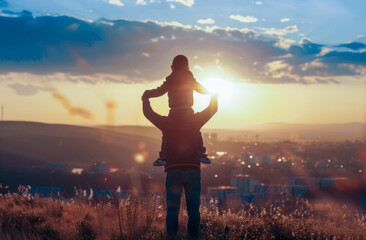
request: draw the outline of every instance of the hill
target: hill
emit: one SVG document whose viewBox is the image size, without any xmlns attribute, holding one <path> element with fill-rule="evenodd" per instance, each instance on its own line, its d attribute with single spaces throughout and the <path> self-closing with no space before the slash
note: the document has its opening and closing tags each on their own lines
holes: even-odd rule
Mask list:
<svg viewBox="0 0 366 240">
<path fill-rule="evenodd" d="M 12 167 L 30 167 L 28 166 L 42 167 L 46 164 L 53 163 L 57 163 L 68 164 L 69 167 L 79 167 L 86 168 L 96 162 L 107 162 L 110 167 L 128 169 L 136 165 L 134 159 L 134 155 L 143 151 L 151 153 L 146 159 L 145 164 L 150 164 L 157 155 L 160 146 L 160 142 L 156 139 L 130 134 L 117 132 L 112 130 L 78 126 L 32 122 L 0 121 L 0 165 Z"/>
</svg>

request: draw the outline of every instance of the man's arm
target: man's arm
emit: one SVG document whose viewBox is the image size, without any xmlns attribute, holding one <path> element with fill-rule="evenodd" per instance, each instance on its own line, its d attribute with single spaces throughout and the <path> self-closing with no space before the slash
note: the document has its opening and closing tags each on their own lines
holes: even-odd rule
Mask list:
<svg viewBox="0 0 366 240">
<path fill-rule="evenodd" d="M 155 89 L 147 90 L 145 91 L 143 96 L 144 98 L 148 98 L 159 97 L 163 95 L 168 91 L 167 82 L 168 81 L 164 81 L 162 85 Z"/>
<path fill-rule="evenodd" d="M 142 99 L 143 103 L 143 112 L 145 117 L 154 125 L 162 131 L 165 125 L 167 118 L 160 115 L 154 112 L 150 104 L 150 102 L 148 98 L 145 98 L 143 95 Z"/>
<path fill-rule="evenodd" d="M 196 81 L 194 84 L 194 90 L 199 93 L 202 94 L 211 94 L 209 90 L 203 86 L 198 82 Z"/>
<path fill-rule="evenodd" d="M 217 112 L 218 106 L 217 98 L 217 94 L 213 94 L 215 95 L 211 95 L 211 98 L 209 106 L 204 110 L 203 111 L 196 114 L 194 115 L 196 115 L 197 123 L 200 128 L 205 124 L 206 124 L 209 119 Z"/>
</svg>

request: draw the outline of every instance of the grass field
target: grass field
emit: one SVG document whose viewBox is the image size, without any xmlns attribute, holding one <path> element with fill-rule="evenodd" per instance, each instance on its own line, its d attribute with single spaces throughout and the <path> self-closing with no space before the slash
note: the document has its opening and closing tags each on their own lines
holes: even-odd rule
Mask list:
<svg viewBox="0 0 366 240">
<path fill-rule="evenodd" d="M 59 199 L 45 198 L 39 198 L 29 195 L 26 187 L 19 187 L 19 193 L 0 195 L 0 239 L 138 239 L 165 239 L 165 208 L 163 198 L 152 194 L 138 200 L 130 195 L 123 199 L 116 197 L 109 197 L 105 199 L 97 199 L 92 196 L 87 196 L 84 191 L 76 191 L 76 197 L 68 201 Z M 324 202 L 313 204 L 299 199 L 296 205 L 290 208 L 281 202 L 261 207 L 248 205 L 236 212 L 218 210 L 213 200 L 201 208 L 201 239 L 366 239 L 366 221 L 365 216 L 355 209 L 334 203 Z M 180 228 L 179 233 L 180 239 L 185 239 L 185 227 L 187 220 L 187 214 L 184 207 L 180 214 Z"/>
</svg>

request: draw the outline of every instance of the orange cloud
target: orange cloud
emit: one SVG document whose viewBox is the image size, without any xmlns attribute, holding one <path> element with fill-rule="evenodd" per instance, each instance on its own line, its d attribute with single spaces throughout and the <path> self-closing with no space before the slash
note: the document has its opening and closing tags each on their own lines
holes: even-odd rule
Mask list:
<svg viewBox="0 0 366 240">
<path fill-rule="evenodd" d="M 51 95 L 62 104 L 63 107 L 67 109 L 70 114 L 70 115 L 74 116 L 75 115 L 86 119 L 91 120 L 94 118 L 94 115 L 87 109 L 80 107 L 73 106 L 69 100 L 63 95 L 58 91 L 56 90 L 57 91 L 52 91 Z"/>
</svg>

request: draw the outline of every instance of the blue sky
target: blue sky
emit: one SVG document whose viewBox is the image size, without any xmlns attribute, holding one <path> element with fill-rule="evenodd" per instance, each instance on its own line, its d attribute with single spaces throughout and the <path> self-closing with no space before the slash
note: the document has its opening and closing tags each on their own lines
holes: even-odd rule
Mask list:
<svg viewBox="0 0 366 240">
<path fill-rule="evenodd" d="M 7 6 L 2 9 L 18 12 L 25 10 L 31 11 L 35 17 L 46 14 L 57 15 L 63 14 L 87 19 L 96 20 L 100 18 L 140 20 L 150 19 L 162 22 L 167 21 L 175 21 L 185 24 L 204 26 L 196 20 L 210 18 L 214 20 L 214 25 L 222 27 L 247 28 L 253 28 L 260 32 L 260 28 L 275 28 L 280 29 L 292 25 L 296 25 L 299 31 L 288 36 L 288 37 L 297 41 L 304 37 L 308 37 L 314 41 L 325 44 L 337 44 L 356 40 L 365 42 L 365 38 L 359 39 L 359 35 L 366 35 L 366 30 L 362 23 L 366 22 L 366 16 L 363 11 L 366 7 L 366 1 L 360 0 L 345 1 L 341 0 L 268 0 L 258 1 L 228 0 L 224 1 L 220 0 L 201 1 L 187 0 L 176 1 L 154 0 L 137 1 L 125 0 L 18 0 L 14 1 L 7 1 Z M 257 19 L 256 22 L 241 22 L 230 18 L 231 15 L 250 16 Z"/>
<path fill-rule="evenodd" d="M 165 73 L 161 71 L 176 53 L 183 52 L 192 60 L 192 67 L 198 71 L 213 66 L 236 73 L 235 78 L 240 81 L 265 83 L 338 84 L 340 76 L 356 77 L 361 80 L 366 71 L 366 51 L 365 30 L 362 23 L 365 18 L 360 10 L 366 4 L 361 1 L 346 5 L 346 1 L 315 1 L 311 0 L 273 1 L 205 1 L 183 0 L 150 1 L 102 0 L 65 0 L 61 1 L 19 0 L 10 2 L 1 0 L 1 22 L 3 37 L 0 41 L 0 62 L 0 72 L 28 72 L 41 75 L 63 72 L 81 76 L 79 80 L 89 82 L 85 76 L 98 73 L 115 75 L 102 78 L 106 81 L 127 81 L 137 82 L 163 79 Z"/>
</svg>

